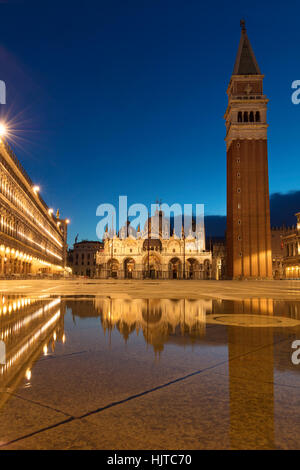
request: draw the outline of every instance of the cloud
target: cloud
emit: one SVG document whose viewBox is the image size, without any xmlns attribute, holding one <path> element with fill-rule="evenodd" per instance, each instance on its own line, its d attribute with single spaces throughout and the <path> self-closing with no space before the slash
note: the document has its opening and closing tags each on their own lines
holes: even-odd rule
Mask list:
<svg viewBox="0 0 300 470">
<path fill-rule="evenodd" d="M 210 215 L 209 216 L 205 216 L 205 225 L 206 237 L 221 237 L 225 236 L 226 224 L 226 216 Z"/>
<path fill-rule="evenodd" d="M 283 225 L 288 226 L 295 225 L 296 223 L 295 213 L 300 212 L 300 191 L 291 191 L 285 194 L 281 193 L 273 193 L 270 197 L 271 226 L 281 226 Z M 226 216 L 211 215 L 205 217 L 206 236 L 211 237 L 219 237 L 225 236 L 226 224 Z"/>
<path fill-rule="evenodd" d="M 295 225 L 296 223 L 295 213 L 300 212 L 300 191 L 291 191 L 285 194 L 279 193 L 273 193 L 270 198 L 271 226 L 279 226 L 284 225 L 288 226 Z"/>
</svg>

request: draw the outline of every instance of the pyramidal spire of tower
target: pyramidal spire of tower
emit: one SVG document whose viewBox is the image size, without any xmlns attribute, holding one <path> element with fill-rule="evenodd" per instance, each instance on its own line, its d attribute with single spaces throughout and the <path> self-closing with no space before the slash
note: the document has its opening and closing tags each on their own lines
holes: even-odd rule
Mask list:
<svg viewBox="0 0 300 470">
<path fill-rule="evenodd" d="M 237 55 L 233 73 L 235 75 L 261 75 L 261 72 L 257 62 L 246 31 L 245 20 L 241 20 L 240 24 L 242 29 L 240 42 Z"/>
</svg>

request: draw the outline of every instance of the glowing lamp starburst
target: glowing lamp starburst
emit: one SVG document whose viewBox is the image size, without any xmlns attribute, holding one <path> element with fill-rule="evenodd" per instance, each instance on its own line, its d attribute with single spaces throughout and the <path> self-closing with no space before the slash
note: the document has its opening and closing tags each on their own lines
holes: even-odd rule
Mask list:
<svg viewBox="0 0 300 470">
<path fill-rule="evenodd" d="M 0 123 L 0 137 L 4 137 L 6 135 L 7 131 L 6 126 L 2 123 Z"/>
</svg>

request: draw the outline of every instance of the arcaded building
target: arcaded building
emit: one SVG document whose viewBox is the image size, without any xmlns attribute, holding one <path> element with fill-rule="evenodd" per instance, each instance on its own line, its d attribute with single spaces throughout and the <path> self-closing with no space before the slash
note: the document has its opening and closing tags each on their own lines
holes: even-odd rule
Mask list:
<svg viewBox="0 0 300 470">
<path fill-rule="evenodd" d="M 227 276 L 231 279 L 267 279 L 272 278 L 272 260 L 268 168 L 267 131 L 267 106 L 268 100 L 263 91 L 263 76 L 258 65 L 246 32 L 245 23 L 241 22 L 242 30 L 240 43 L 233 73 L 227 90 L 228 98 L 228 107 L 225 115 L 226 125 L 227 166 Z"/>
<path fill-rule="evenodd" d="M 99 277 L 104 278 L 111 277 L 121 279 L 127 278 L 134 279 L 143 279 L 147 278 L 158 279 L 210 279 L 212 275 L 212 253 L 205 248 L 204 226 L 200 228 L 201 234 L 190 230 L 190 234 L 183 235 L 183 228 L 182 233 L 178 234 L 171 230 L 169 223 L 164 217 L 163 212 L 159 211 L 145 223 L 144 229 L 136 232 L 125 227 L 121 228 L 119 235 L 107 236 L 104 241 L 104 249 L 97 254 L 97 261 Z"/>
<path fill-rule="evenodd" d="M 67 226 L 69 221 L 60 219 L 58 211 L 55 217 L 53 211 L 46 204 L 39 193 L 39 189 L 31 180 L 8 144 L 4 138 L 0 138 L 0 276 L 5 277 L 10 276 L 33 275 L 46 273 L 50 274 L 63 273 L 66 265 L 67 241 Z"/>
<path fill-rule="evenodd" d="M 284 269 L 285 278 L 290 279 L 300 279 L 300 212 L 295 214 L 297 218 L 297 225 L 293 229 L 289 229 L 286 233 L 282 238 L 284 253 L 283 265 Z"/>
</svg>

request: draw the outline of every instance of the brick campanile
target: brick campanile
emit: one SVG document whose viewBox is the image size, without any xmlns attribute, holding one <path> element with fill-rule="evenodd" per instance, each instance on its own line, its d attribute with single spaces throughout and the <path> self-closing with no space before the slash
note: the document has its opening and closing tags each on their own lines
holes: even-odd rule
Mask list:
<svg viewBox="0 0 300 470">
<path fill-rule="evenodd" d="M 227 168 L 227 277 L 231 279 L 255 278 L 268 279 L 272 278 L 272 264 L 268 167 L 267 132 L 267 106 L 268 100 L 263 93 L 263 78 L 256 60 L 246 32 L 245 22 L 241 21 L 242 32 L 237 56 L 232 77 L 227 90 L 228 98 L 228 105 L 225 116 L 226 124 Z"/>
</svg>

